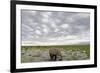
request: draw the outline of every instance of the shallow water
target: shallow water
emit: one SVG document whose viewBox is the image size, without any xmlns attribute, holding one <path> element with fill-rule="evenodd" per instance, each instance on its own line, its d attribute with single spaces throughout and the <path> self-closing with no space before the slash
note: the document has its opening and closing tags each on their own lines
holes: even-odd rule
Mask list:
<svg viewBox="0 0 100 73">
<path fill-rule="evenodd" d="M 44 50 L 38 49 L 29 49 L 27 50 L 22 50 L 21 53 L 21 61 L 22 63 L 33 62 L 37 62 L 50 61 L 50 57 L 49 54 L 48 49 Z M 61 51 L 62 57 L 63 59 L 61 60 L 65 61 L 78 60 L 84 60 L 89 59 L 89 57 L 85 50 L 63 50 Z"/>
</svg>

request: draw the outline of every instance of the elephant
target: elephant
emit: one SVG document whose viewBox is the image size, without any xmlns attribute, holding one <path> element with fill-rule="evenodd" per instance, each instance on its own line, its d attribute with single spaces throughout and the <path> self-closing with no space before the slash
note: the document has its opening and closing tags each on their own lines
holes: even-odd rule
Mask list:
<svg viewBox="0 0 100 73">
<path fill-rule="evenodd" d="M 62 60 L 62 56 L 61 51 L 59 48 L 50 48 L 49 50 L 50 60 L 53 61 L 61 61 Z"/>
</svg>

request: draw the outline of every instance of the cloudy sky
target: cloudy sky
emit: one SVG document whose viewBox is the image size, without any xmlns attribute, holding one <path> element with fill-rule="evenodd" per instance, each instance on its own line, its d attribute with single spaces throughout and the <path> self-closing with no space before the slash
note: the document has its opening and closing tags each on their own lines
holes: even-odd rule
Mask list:
<svg viewBox="0 0 100 73">
<path fill-rule="evenodd" d="M 33 10 L 21 10 L 21 33 L 22 41 L 22 45 L 58 45 L 56 44 L 61 45 L 74 44 L 78 44 L 89 43 L 90 41 L 90 14 L 86 12 L 71 12 L 55 11 L 41 11 L 37 10 L 39 11 Z"/>
</svg>

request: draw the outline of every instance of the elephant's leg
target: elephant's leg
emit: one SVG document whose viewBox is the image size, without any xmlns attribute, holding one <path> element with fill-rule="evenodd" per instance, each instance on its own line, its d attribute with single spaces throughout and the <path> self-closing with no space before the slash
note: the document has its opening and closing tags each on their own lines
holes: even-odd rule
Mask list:
<svg viewBox="0 0 100 73">
<path fill-rule="evenodd" d="M 54 61 L 58 60 L 57 59 L 57 55 L 54 55 Z"/>
<path fill-rule="evenodd" d="M 54 55 L 50 54 L 50 60 L 53 61 L 53 56 Z"/>
</svg>

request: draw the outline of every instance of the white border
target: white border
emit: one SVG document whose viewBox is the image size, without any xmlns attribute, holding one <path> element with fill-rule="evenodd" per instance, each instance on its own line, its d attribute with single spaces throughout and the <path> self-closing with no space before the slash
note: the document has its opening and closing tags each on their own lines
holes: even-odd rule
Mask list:
<svg viewBox="0 0 100 73">
<path fill-rule="evenodd" d="M 58 7 L 44 6 L 40 6 L 26 5 L 16 5 L 16 67 L 17 69 L 26 68 L 32 68 L 47 67 L 62 66 L 66 66 L 79 65 L 94 64 L 94 10 L 92 9 L 76 8 L 72 8 L 66 7 L 67 8 L 63 7 Z M 91 52 L 90 55 L 90 60 L 84 60 L 78 61 L 80 60 L 76 61 L 69 61 L 55 62 L 40 62 L 26 63 L 21 63 L 21 46 L 20 48 L 21 44 L 21 39 L 20 41 L 21 35 L 21 31 L 20 33 L 21 27 L 21 22 L 20 24 L 21 20 L 21 9 L 25 9 L 36 10 L 42 10 L 40 9 L 44 10 L 59 11 L 65 11 L 69 12 L 67 11 L 74 12 L 89 12 L 90 14 L 90 37 L 91 35 L 90 40 L 91 40 L 90 45 L 91 50 L 89 51 Z"/>
</svg>

